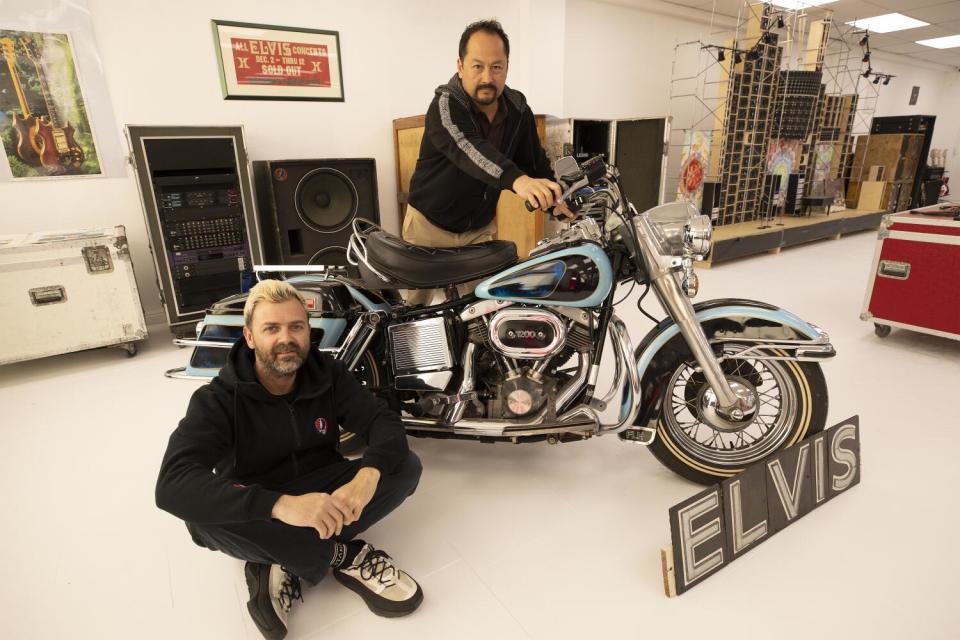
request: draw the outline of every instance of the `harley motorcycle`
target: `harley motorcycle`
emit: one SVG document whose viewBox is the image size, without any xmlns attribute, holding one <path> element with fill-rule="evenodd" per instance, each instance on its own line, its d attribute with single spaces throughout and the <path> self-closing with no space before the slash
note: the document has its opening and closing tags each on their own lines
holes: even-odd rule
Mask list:
<svg viewBox="0 0 960 640">
<path fill-rule="evenodd" d="M 661 463 L 690 480 L 708 485 L 738 473 L 747 466 L 824 428 L 828 408 L 827 388 L 819 361 L 836 355 L 825 331 L 787 311 L 753 300 L 723 299 L 691 304 L 699 283 L 692 264 L 710 252 L 711 222 L 688 203 L 668 203 L 640 213 L 624 198 L 617 169 L 596 157 L 580 166 L 570 157 L 556 165 L 564 201 L 579 218 L 558 235 L 540 242 L 527 259 L 519 262 L 513 242 L 495 241 L 448 250 L 413 246 L 364 219 L 355 220 L 347 255 L 360 277 L 330 272 L 288 278 L 306 299 L 313 346 L 348 363 L 362 383 L 400 412 L 409 436 L 500 442 L 569 442 L 612 433 L 624 441 L 648 447 Z M 212 377 L 225 362 L 226 351 L 241 334 L 244 294 L 215 303 L 198 326 L 198 340 L 178 341 L 196 347 L 183 377 Z M 627 284 L 653 290 L 667 314 L 635 347 L 628 329 L 615 312 L 616 292 Z M 426 306 L 406 307 L 398 291 L 424 288 L 444 290 L 443 301 Z M 596 388 L 607 343 L 614 373 L 609 389 Z M 344 431 L 340 448 L 350 449 L 356 437 Z M 463 296 L 456 286 L 479 281 Z"/>
</svg>

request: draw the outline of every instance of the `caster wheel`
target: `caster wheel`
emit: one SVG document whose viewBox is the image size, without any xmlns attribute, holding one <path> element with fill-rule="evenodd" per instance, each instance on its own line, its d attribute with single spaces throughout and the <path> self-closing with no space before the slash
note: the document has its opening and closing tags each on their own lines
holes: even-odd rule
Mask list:
<svg viewBox="0 0 960 640">
<path fill-rule="evenodd" d="M 138 353 L 138 349 L 135 343 L 127 343 L 123 346 L 128 358 L 132 358 Z"/>
<path fill-rule="evenodd" d="M 883 338 L 887 337 L 891 332 L 891 326 L 879 324 L 875 324 L 875 333 L 878 337 Z"/>
</svg>

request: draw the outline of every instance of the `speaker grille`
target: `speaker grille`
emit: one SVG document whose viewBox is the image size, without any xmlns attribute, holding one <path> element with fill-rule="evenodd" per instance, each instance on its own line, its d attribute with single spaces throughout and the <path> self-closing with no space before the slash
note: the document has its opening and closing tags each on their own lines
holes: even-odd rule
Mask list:
<svg viewBox="0 0 960 640">
<path fill-rule="evenodd" d="M 305 225 L 314 230 L 323 233 L 332 233 L 340 230 L 349 225 L 357 212 L 358 194 L 352 181 L 342 172 L 332 168 L 320 168 L 307 173 L 299 182 L 296 189 L 295 200 L 298 215 Z"/>
</svg>

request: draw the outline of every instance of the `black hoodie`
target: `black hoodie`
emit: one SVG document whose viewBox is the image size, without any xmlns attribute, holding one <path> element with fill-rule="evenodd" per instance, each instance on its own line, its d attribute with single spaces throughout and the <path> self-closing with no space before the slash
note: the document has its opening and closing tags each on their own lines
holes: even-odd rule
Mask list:
<svg viewBox="0 0 960 640">
<path fill-rule="evenodd" d="M 156 487 L 157 506 L 184 520 L 196 523 L 234 523 L 270 519 L 273 506 L 282 494 L 278 489 L 286 483 L 319 468 L 344 459 L 338 451 L 340 425 L 369 442 L 361 463 L 387 474 L 395 470 L 409 452 L 401 419 L 359 384 L 343 363 L 313 349 L 298 374 L 294 393 L 284 397 L 271 395 L 256 379 L 253 352 L 242 339 L 234 345 L 220 374 L 193 394 L 185 416 L 170 437 Z"/>
<path fill-rule="evenodd" d="M 415 170 L 411 179 L 409 203 L 437 226 L 456 233 L 482 228 L 494 219 L 500 191 L 511 189 L 515 180 L 522 175 L 538 178 L 553 178 L 553 172 L 538 138 L 535 118 L 522 93 L 505 86 L 503 91 L 507 112 L 504 141 L 506 145 L 502 153 L 479 133 L 474 117 L 482 117 L 463 87 L 459 77 L 455 74 L 448 83 L 437 88 L 425 119 L 425 129 Z"/>
</svg>

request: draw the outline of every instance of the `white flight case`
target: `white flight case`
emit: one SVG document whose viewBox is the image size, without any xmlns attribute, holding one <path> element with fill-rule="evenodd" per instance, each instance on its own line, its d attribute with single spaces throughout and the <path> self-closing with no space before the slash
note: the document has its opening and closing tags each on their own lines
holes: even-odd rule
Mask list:
<svg viewBox="0 0 960 640">
<path fill-rule="evenodd" d="M 131 357 L 136 354 L 136 342 L 147 338 L 147 330 L 135 279 L 124 227 L 76 230 L 0 236 L 0 365 L 103 346 L 123 346 Z"/>
</svg>

